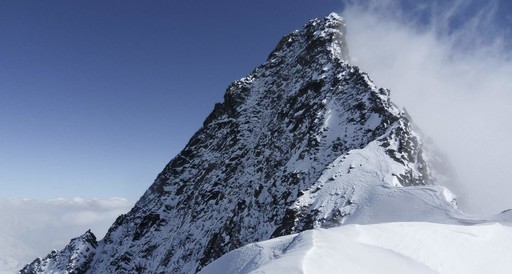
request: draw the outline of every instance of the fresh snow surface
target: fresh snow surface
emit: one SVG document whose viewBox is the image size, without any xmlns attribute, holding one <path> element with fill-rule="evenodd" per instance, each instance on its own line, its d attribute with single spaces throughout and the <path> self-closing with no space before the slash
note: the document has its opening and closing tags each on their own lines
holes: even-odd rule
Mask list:
<svg viewBox="0 0 512 274">
<path fill-rule="evenodd" d="M 421 186 L 399 187 L 399 183 L 393 174 L 404 174 L 405 166 L 392 160 L 378 141 L 374 141 L 363 149 L 352 150 L 347 154 L 341 156 L 329 165 L 314 185 L 298 198 L 293 207 L 298 209 L 307 208 L 309 212 L 315 212 L 316 218 L 315 222 L 322 223 L 322 227 L 336 226 L 343 224 L 365 224 L 385 222 L 418 221 L 427 221 L 443 223 L 459 223 L 474 222 L 470 218 L 456 210 L 454 195 L 446 188 L 439 186 Z"/>
<path fill-rule="evenodd" d="M 511 273 L 512 269 L 512 227 L 502 223 L 486 223 L 468 226 L 420 222 L 398 222 L 367 225 L 349 225 L 327 229 L 316 229 L 248 245 L 224 255 L 203 269 L 200 274 L 230 273 L 234 274 L 251 273 L 304 273 L 308 274 L 349 273 L 443 273 L 451 274 L 462 273 Z"/>
</svg>

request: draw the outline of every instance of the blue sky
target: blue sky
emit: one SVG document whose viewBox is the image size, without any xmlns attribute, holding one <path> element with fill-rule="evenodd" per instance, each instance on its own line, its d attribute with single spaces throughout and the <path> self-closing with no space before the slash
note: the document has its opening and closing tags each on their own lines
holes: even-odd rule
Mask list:
<svg viewBox="0 0 512 274">
<path fill-rule="evenodd" d="M 0 107 L 0 197 L 52 198 L 59 197 L 100 197 L 121 196 L 136 199 L 142 194 L 169 160 L 178 153 L 213 108 L 214 103 L 221 101 L 224 91 L 230 82 L 244 76 L 264 61 L 281 36 L 302 26 L 307 20 L 341 10 L 340 1 L 63 1 L 0 1 Z"/>
<path fill-rule="evenodd" d="M 17 197 L 41 199 L 78 196 L 87 198 L 120 196 L 135 200 L 144 192 L 168 161 L 179 152 L 222 96 L 229 83 L 246 75 L 263 62 L 282 36 L 300 27 L 310 19 L 325 16 L 331 12 L 344 12 L 360 28 L 353 29 L 353 35 L 370 33 L 385 22 L 395 20 L 415 32 L 407 38 L 417 38 L 431 29 L 436 39 L 459 47 L 454 52 L 473 50 L 476 44 L 488 44 L 500 35 L 509 38 L 512 6 L 506 1 L 489 1 L 497 7 L 483 15 L 477 15 L 489 4 L 478 1 L 364 1 L 363 14 L 378 17 L 381 23 L 365 29 L 356 15 L 355 8 L 346 10 L 341 1 L 322 0 L 318 1 L 291 0 L 277 1 L 96 1 L 8 1 L 0 1 L 0 177 L 0 198 Z M 375 52 L 382 41 L 366 42 L 357 38 L 358 50 L 353 50 L 363 69 L 375 73 L 379 79 L 379 64 L 364 61 L 365 52 Z M 471 18 L 479 19 L 469 32 Z M 451 7 L 457 7 L 455 14 L 447 14 Z M 393 89 L 395 83 L 381 84 Z M 407 96 L 397 97 L 407 104 Z M 421 117 L 421 109 L 411 111 Z M 445 42 L 454 36 L 458 42 Z"/>
</svg>

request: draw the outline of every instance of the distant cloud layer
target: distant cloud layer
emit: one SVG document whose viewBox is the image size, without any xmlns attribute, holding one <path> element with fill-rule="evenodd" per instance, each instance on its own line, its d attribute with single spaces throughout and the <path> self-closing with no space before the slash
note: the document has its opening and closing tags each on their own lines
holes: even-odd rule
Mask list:
<svg viewBox="0 0 512 274">
<path fill-rule="evenodd" d="M 126 212 L 133 206 L 133 202 L 123 198 L 91 199 L 74 198 L 70 199 L 37 200 L 27 199 L 0 199 L 0 273 L 11 273 L 37 257 L 43 257 L 53 249 L 61 249 L 73 238 L 81 235 L 89 228 L 100 240 L 117 216 Z"/>
<path fill-rule="evenodd" d="M 458 194 L 462 210 L 475 213 L 493 213 L 512 207 L 512 180 L 508 173 L 512 155 L 512 143 L 510 139 L 512 132 L 512 124 L 509 120 L 512 116 L 512 57 L 505 39 L 510 33 L 510 25 L 501 25 L 496 22 L 500 1 L 434 1 L 413 5 L 416 9 L 405 10 L 395 1 L 367 1 L 364 5 L 355 4 L 346 9 L 343 15 L 347 21 L 349 46 L 352 62 L 368 72 L 377 85 L 391 89 L 391 99 L 408 110 L 416 123 L 450 158 L 459 179 L 459 183 L 448 186 Z"/>
</svg>

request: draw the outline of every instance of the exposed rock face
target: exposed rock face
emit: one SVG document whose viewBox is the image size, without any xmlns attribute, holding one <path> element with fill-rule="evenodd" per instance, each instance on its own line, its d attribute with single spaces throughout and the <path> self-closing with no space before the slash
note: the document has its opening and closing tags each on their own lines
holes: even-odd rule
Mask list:
<svg viewBox="0 0 512 274">
<path fill-rule="evenodd" d="M 423 141 L 406 115 L 395 107 L 389 100 L 389 90 L 376 87 L 367 75 L 348 63 L 348 53 L 345 41 L 345 26 L 343 20 L 334 13 L 323 19 L 312 20 L 302 29 L 284 37 L 265 63 L 246 77 L 234 82 L 228 87 L 223 103 L 217 104 L 200 129 L 191 139 L 183 151 L 170 162 L 130 212 L 118 218 L 95 250 L 94 260 L 84 260 L 82 264 L 63 264 L 55 258 L 73 254 L 62 251 L 26 267 L 23 273 L 45 272 L 44 264 L 55 266 L 54 271 L 103 273 L 194 273 L 224 254 L 246 244 L 316 227 L 339 225 L 350 220 L 351 216 L 360 216 L 365 209 L 364 198 L 373 185 L 385 184 L 395 188 L 435 184 L 438 177 L 431 168 L 431 158 L 424 149 Z M 332 194 L 316 195 L 330 181 L 344 185 Z M 360 150 L 375 151 L 380 158 L 363 167 L 363 157 L 374 155 Z M 371 174 L 378 162 L 387 167 L 375 173 L 377 177 L 366 176 L 354 177 L 358 174 Z M 327 195 L 335 201 L 326 207 L 317 201 Z M 349 155 L 356 151 L 356 158 Z M 443 206 L 450 204 L 443 199 Z M 74 248 L 70 245 L 65 250 Z"/>
</svg>

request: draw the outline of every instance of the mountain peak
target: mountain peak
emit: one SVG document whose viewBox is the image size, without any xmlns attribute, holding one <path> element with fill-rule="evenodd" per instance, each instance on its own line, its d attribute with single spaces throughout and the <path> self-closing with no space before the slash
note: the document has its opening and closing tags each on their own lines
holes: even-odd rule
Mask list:
<svg viewBox="0 0 512 274">
<path fill-rule="evenodd" d="M 283 37 L 269 57 L 268 61 L 279 59 L 280 56 L 289 56 L 289 51 L 300 52 L 304 51 L 304 53 L 311 56 L 330 55 L 330 57 L 338 59 L 344 62 L 349 62 L 349 53 L 347 44 L 345 39 L 346 35 L 346 27 L 344 19 L 336 13 L 330 13 L 327 17 L 314 19 L 310 21 L 301 29 L 293 32 Z"/>
<path fill-rule="evenodd" d="M 339 15 L 332 14 L 324 18 L 311 20 L 302 29 L 293 32 L 282 39 L 267 61 L 247 76 L 231 84 L 226 91 L 223 103 L 219 103 L 180 153 L 172 159 L 130 212 L 119 217 L 99 244 L 87 271 L 91 273 L 195 273 L 224 254 L 246 244 L 319 227 L 328 227 L 351 223 L 367 223 L 377 220 L 391 220 L 390 212 L 397 212 L 398 220 L 416 217 L 417 208 L 432 203 L 425 214 L 443 216 L 455 209 L 447 200 L 444 189 L 428 187 L 437 182 L 437 174 L 431 170 L 431 159 L 412 123 L 389 99 L 389 91 L 374 85 L 368 75 L 348 63 L 348 52 L 345 42 L 345 24 Z M 72 243 L 57 255 L 66 259 L 77 248 Z M 55 272 L 63 266 L 55 264 Z"/>
<path fill-rule="evenodd" d="M 343 22 L 344 20 L 339 14 L 335 12 L 332 12 L 325 18 L 332 21 L 336 21 Z"/>
</svg>

